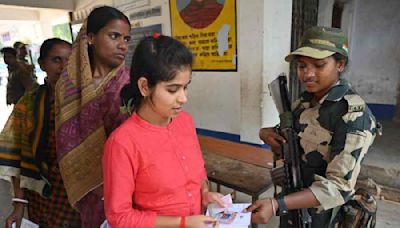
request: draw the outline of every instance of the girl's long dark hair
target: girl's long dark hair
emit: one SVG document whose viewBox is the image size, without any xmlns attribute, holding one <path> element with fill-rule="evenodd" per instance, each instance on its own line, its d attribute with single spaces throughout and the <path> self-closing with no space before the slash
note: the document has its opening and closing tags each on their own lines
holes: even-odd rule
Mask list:
<svg viewBox="0 0 400 228">
<path fill-rule="evenodd" d="M 136 48 L 132 60 L 130 74 L 130 84 L 126 85 L 121 92 L 122 103 L 127 104 L 131 99 L 133 104 L 133 109 L 136 110 L 140 107 L 143 97 L 138 87 L 137 83 L 140 77 L 144 77 L 147 79 L 149 88 L 153 88 L 159 82 L 172 80 L 178 72 L 188 69 L 191 70 L 193 60 L 191 51 L 180 42 L 170 37 L 161 35 L 160 36 L 148 37 L 143 38 Z"/>
</svg>

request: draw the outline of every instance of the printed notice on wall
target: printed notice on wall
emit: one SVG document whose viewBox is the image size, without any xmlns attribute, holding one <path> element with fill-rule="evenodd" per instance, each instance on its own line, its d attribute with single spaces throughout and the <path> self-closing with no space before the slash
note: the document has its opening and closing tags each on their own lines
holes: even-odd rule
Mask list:
<svg viewBox="0 0 400 228">
<path fill-rule="evenodd" d="M 144 37 L 149 36 L 153 36 L 154 33 L 157 33 L 162 34 L 162 25 L 160 24 L 155 24 L 157 25 L 143 26 L 145 27 L 132 28 L 130 32 L 131 40 L 129 44 L 128 52 L 126 56 L 125 63 L 128 67 L 129 66 L 131 65 L 132 59 L 134 52 L 135 49 L 138 44 Z"/>
<path fill-rule="evenodd" d="M 146 6 L 149 6 L 150 4 L 150 0 L 113 0 L 114 6 L 115 7 L 122 11 L 122 12 L 129 11 Z"/>
<path fill-rule="evenodd" d="M 192 50 L 194 57 L 194 61 L 193 70 L 216 71 L 237 71 L 237 56 L 236 33 L 236 0 L 170 0 L 171 23 L 172 31 L 172 36 L 182 42 Z"/>
</svg>

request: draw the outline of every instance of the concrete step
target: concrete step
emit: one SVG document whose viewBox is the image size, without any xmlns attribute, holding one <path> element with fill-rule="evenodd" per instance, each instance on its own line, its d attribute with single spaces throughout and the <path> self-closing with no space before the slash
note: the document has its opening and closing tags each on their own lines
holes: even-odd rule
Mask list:
<svg viewBox="0 0 400 228">
<path fill-rule="evenodd" d="M 356 185 L 356 189 L 359 188 L 363 188 L 367 189 L 373 194 L 374 194 L 376 199 L 387 200 L 389 200 L 395 202 L 400 202 L 400 189 L 398 188 L 394 188 L 383 185 L 378 184 L 370 178 L 365 179 L 359 178 Z"/>
<path fill-rule="evenodd" d="M 390 187 L 396 188 L 400 188 L 400 168 L 396 168 L 390 167 L 385 168 L 378 166 L 371 164 L 373 165 L 370 165 L 366 164 L 362 166 L 360 173 L 360 178 L 364 179 L 369 178 L 373 179 L 376 183 Z"/>
</svg>

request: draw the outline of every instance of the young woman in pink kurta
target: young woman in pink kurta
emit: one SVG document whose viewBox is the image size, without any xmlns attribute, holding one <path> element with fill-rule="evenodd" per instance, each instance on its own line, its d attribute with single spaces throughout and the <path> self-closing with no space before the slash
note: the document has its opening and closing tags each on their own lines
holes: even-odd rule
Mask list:
<svg viewBox="0 0 400 228">
<path fill-rule="evenodd" d="M 127 121 L 114 131 L 107 141 L 103 161 L 105 209 L 107 218 L 113 228 L 122 227 L 206 227 L 210 224 L 217 224 L 213 218 L 201 214 L 203 208 L 213 201 L 222 206 L 221 194 L 208 191 L 207 177 L 201 152 L 192 118 L 187 112 L 183 111 L 183 106 L 187 101 L 187 88 L 191 80 L 191 72 L 192 56 L 190 52 L 183 44 L 169 37 L 157 35 L 146 38 L 140 42 L 133 57 L 130 76 L 131 80 L 121 93 L 122 99 L 127 106 L 133 103 L 133 113 Z"/>
</svg>

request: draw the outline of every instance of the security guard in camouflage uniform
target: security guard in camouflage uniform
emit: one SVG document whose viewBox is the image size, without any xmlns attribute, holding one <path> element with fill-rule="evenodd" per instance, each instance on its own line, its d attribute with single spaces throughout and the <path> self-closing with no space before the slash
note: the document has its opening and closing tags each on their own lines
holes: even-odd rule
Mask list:
<svg viewBox="0 0 400 228">
<path fill-rule="evenodd" d="M 303 183 L 305 187 L 302 191 L 289 194 L 276 199 L 261 199 L 247 209 L 253 212 L 252 219 L 253 223 L 267 223 L 272 216 L 276 214 L 282 215 L 285 209 L 292 209 L 307 208 L 312 217 L 312 227 L 328 227 L 331 222 L 333 208 L 339 207 L 349 200 L 353 193 L 357 178 L 360 171 L 362 161 L 376 134 L 376 122 L 365 102 L 351 87 L 345 79 L 340 77 L 348 61 L 348 54 L 347 37 L 341 30 L 327 27 L 313 27 L 304 34 L 300 47 L 285 58 L 287 62 L 295 61 L 297 69 L 297 74 L 306 91 L 293 103 L 292 108 L 295 119 L 295 127 L 299 137 L 300 151 L 302 155 L 301 167 Z M 271 145 L 274 152 L 279 151 L 280 145 L 284 140 L 280 135 L 276 134 L 273 128 L 262 128 L 260 132 L 260 138 L 266 143 Z"/>
</svg>

